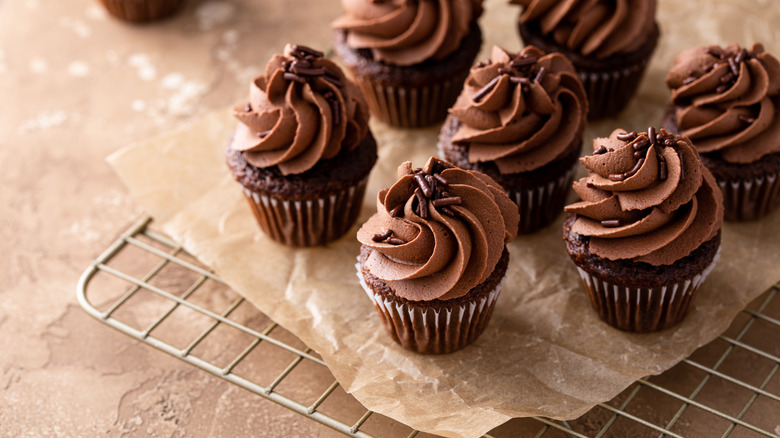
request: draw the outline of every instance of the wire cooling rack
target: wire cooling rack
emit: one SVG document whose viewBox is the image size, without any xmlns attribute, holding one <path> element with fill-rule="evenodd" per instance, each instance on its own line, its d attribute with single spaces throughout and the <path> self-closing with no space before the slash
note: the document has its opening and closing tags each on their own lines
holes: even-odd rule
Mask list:
<svg viewBox="0 0 780 438">
<path fill-rule="evenodd" d="M 317 353 L 306 347 L 299 339 L 277 325 L 232 290 L 223 281 L 174 242 L 150 228 L 151 218 L 142 217 L 89 266 L 79 281 L 77 294 L 81 306 L 96 319 L 138 340 L 344 434 L 355 437 L 417 437 L 429 436 L 364 408 L 341 388 Z M 753 437 L 780 437 L 780 282 L 762 295 L 737 317 L 728 331 L 664 374 L 639 380 L 614 399 L 601 404 L 574 421 L 562 422 L 541 418 L 515 419 L 491 431 L 487 437 Z"/>
</svg>

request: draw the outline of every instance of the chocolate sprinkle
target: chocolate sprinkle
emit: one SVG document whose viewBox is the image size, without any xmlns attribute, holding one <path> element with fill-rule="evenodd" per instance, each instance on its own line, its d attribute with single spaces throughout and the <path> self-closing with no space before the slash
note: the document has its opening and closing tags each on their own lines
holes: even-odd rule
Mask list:
<svg viewBox="0 0 780 438">
<path fill-rule="evenodd" d="M 664 180 L 666 180 L 667 176 L 667 165 L 665 160 L 662 155 L 659 155 L 659 179 L 663 181 Z"/>
<path fill-rule="evenodd" d="M 303 77 L 293 73 L 289 72 L 285 72 L 283 75 L 283 79 L 294 81 L 300 83 L 306 83 L 306 79 Z"/>
<path fill-rule="evenodd" d="M 390 211 L 389 213 L 391 217 L 400 217 L 398 216 L 402 213 L 404 208 L 404 204 L 399 204 Z"/>
<path fill-rule="evenodd" d="M 624 174 L 611 174 L 607 177 L 612 181 L 622 181 L 626 179 L 626 175 Z"/>
<path fill-rule="evenodd" d="M 435 207 L 443 207 L 453 205 L 460 205 L 462 202 L 462 198 L 458 196 L 450 197 L 446 197 L 432 200 L 432 205 Z"/>
<path fill-rule="evenodd" d="M 293 51 L 301 54 L 305 56 L 311 56 L 316 58 L 320 58 L 324 56 L 324 53 L 309 47 L 301 45 L 292 45 Z"/>
<path fill-rule="evenodd" d="M 593 152 L 593 155 L 600 155 L 605 153 L 608 151 L 606 147 L 602 145 Z"/>
<path fill-rule="evenodd" d="M 538 58 L 530 57 L 526 58 L 522 58 L 513 60 L 510 63 L 511 66 L 516 69 L 520 69 L 524 67 L 526 67 L 535 63 L 538 61 Z"/>
<path fill-rule="evenodd" d="M 728 61 L 731 71 L 735 77 L 739 75 L 739 68 L 737 64 L 734 59 L 735 58 L 729 58 Z"/>
<path fill-rule="evenodd" d="M 387 239 L 386 243 L 394 245 L 402 245 L 408 243 L 403 240 L 399 238 L 395 237 L 391 237 Z"/>
<path fill-rule="evenodd" d="M 250 103 L 246 103 L 245 108 L 244 108 L 246 112 L 251 112 L 252 110 L 251 104 Z"/>
<path fill-rule="evenodd" d="M 418 216 L 424 219 L 428 219 L 428 208 L 426 198 L 423 193 L 419 186 L 414 192 L 418 202 L 417 211 Z"/>
<path fill-rule="evenodd" d="M 748 124 L 753 124 L 751 123 L 755 122 L 755 118 L 750 117 L 740 114 L 737 119 Z"/>
<path fill-rule="evenodd" d="M 375 234 L 371 237 L 374 242 L 381 242 L 387 239 L 392 236 L 393 232 L 391 232 L 393 231 L 388 229 L 381 233 Z"/>
<path fill-rule="evenodd" d="M 643 150 L 649 147 L 651 143 L 649 139 L 645 138 L 643 138 L 632 145 L 632 148 L 636 151 Z"/>
<path fill-rule="evenodd" d="M 493 90 L 499 81 L 501 76 L 495 76 L 492 80 L 476 93 L 472 97 L 472 101 L 478 102 Z"/>
<path fill-rule="evenodd" d="M 543 65 L 539 70 L 535 78 L 534 77 L 534 82 L 541 84 L 547 72 L 545 67 Z"/>
<path fill-rule="evenodd" d="M 645 160 L 644 158 L 640 158 L 632 169 L 625 174 L 627 178 L 635 175 L 639 170 L 642 166 L 644 164 Z"/>
<path fill-rule="evenodd" d="M 418 184 L 418 185 L 422 192 L 426 197 L 429 197 L 433 196 L 433 192 L 428 184 L 428 183 L 422 174 L 416 174 L 414 177 Z"/>
<path fill-rule="evenodd" d="M 271 130 L 266 130 L 268 131 L 256 132 L 256 136 L 260 138 L 263 138 L 270 134 L 273 131 Z"/>
<path fill-rule="evenodd" d="M 619 140 L 628 142 L 632 141 L 636 139 L 638 134 L 634 131 L 622 134 L 619 134 L 615 137 Z"/>
<path fill-rule="evenodd" d="M 683 81 L 683 85 L 688 85 L 694 82 L 699 78 L 692 76 L 687 78 Z"/>
<path fill-rule="evenodd" d="M 603 220 L 599 223 L 603 226 L 607 228 L 614 228 L 622 226 L 622 224 L 621 220 L 617 219 L 613 219 L 609 220 Z"/>
<path fill-rule="evenodd" d="M 654 146 L 655 145 L 657 140 L 656 137 L 656 133 L 655 128 L 654 126 L 650 126 L 647 133 L 650 144 Z"/>
<path fill-rule="evenodd" d="M 530 80 L 525 77 L 521 77 L 514 76 L 510 77 L 510 82 L 517 84 L 523 84 L 521 85 L 529 84 Z"/>
<path fill-rule="evenodd" d="M 438 173 L 434 173 L 436 174 L 433 174 L 433 178 L 439 182 L 441 184 L 445 186 L 449 185 L 448 184 L 447 180 L 442 176 Z"/>
</svg>

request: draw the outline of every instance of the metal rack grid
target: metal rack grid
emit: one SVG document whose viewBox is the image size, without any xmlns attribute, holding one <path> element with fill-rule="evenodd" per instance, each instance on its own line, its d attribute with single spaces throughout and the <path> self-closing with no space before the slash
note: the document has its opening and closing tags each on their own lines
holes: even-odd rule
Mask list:
<svg viewBox="0 0 780 438">
<path fill-rule="evenodd" d="M 129 229 L 89 266 L 80 279 L 77 292 L 80 305 L 96 319 L 138 340 L 344 434 L 355 437 L 386 436 L 428 436 L 366 409 L 341 389 L 319 356 L 291 334 L 274 323 L 234 292 L 218 277 L 167 237 L 149 228 L 151 218 L 143 217 Z M 766 292 L 737 317 L 727 332 L 663 374 L 639 380 L 610 402 L 600 404 L 575 421 L 562 422 L 541 418 L 517 419 L 495 429 L 488 436 L 576 437 L 581 438 L 616 436 L 686 437 L 709 436 L 736 437 L 780 437 L 780 282 Z"/>
</svg>

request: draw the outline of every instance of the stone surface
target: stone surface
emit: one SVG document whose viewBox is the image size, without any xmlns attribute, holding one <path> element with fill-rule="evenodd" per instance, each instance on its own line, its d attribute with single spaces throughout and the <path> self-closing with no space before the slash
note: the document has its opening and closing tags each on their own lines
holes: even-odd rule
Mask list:
<svg viewBox="0 0 780 438">
<path fill-rule="evenodd" d="M 0 0 L 0 95 L 5 103 L 0 126 L 0 333 L 0 436 L 296 436 L 333 437 L 341 435 L 97 323 L 77 305 L 75 290 L 80 273 L 142 213 L 103 160 L 106 156 L 132 142 L 141 141 L 194 121 L 210 111 L 226 108 L 246 95 L 248 81 L 263 68 L 268 57 L 289 42 L 330 48 L 330 22 L 339 13 L 339 0 L 187 0 L 175 18 L 137 27 L 110 18 L 95 0 Z M 690 393 L 702 377 L 702 372 L 684 364 L 654 380 L 659 384 Z M 747 418 L 778 434 L 777 405 L 760 398 Z M 636 414 L 664 424 L 679 406 L 652 396 Z M 772 367 L 755 357 L 738 358 L 729 365 L 737 377 L 765 376 Z M 688 410 L 677 427 L 679 434 L 700 433 L 706 424 L 719 436 L 726 428 Z M 363 410 L 339 389 L 326 409 L 357 421 Z M 405 437 L 410 432 L 391 420 L 372 415 L 366 423 L 368 433 Z M 495 430 L 494 436 L 533 436 L 540 430 L 538 421 L 515 420 Z M 613 415 L 602 408 L 585 415 L 576 426 L 584 433 L 596 433 Z M 506 9 L 501 26 L 485 29 L 487 42 L 514 35 L 515 9 Z M 756 333 L 750 341 L 777 357 L 780 348 L 770 330 Z M 717 341 L 693 356 L 712 365 L 727 347 Z M 741 392 L 732 389 L 711 392 L 714 406 Z M 317 375 L 283 389 L 301 395 Z M 774 299 L 767 314 L 780 318 L 780 300 Z M 633 432 L 619 433 L 626 421 L 619 420 L 612 436 L 635 436 Z M 777 395 L 780 381 L 776 376 L 765 389 Z M 491 0 L 488 7 L 504 7 L 505 0 Z M 737 409 L 745 402 L 735 397 Z"/>
</svg>

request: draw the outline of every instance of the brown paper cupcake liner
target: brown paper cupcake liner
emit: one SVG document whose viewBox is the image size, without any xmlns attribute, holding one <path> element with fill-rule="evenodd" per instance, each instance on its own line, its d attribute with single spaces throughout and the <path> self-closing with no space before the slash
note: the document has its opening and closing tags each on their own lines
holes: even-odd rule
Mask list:
<svg viewBox="0 0 780 438">
<path fill-rule="evenodd" d="M 120 19 L 132 22 L 143 22 L 157 19 L 165 17 L 175 12 L 183 0 L 100 0 L 110 14 Z"/>
<path fill-rule="evenodd" d="M 506 274 L 493 290 L 472 301 L 458 305 L 445 305 L 435 309 L 431 307 L 417 305 L 413 302 L 395 301 L 373 292 L 361 275 L 360 262 L 356 266 L 358 279 L 362 287 L 374 304 L 386 330 L 394 340 L 404 348 L 420 353 L 446 354 L 459 350 L 474 342 L 484 330 L 490 319 L 498 297 L 506 279 Z"/>
<path fill-rule="evenodd" d="M 719 249 L 712 262 L 704 271 L 692 278 L 684 281 L 651 288 L 636 288 L 621 286 L 606 282 L 579 267 L 577 269 L 588 291 L 593 308 L 597 311 L 601 319 L 612 326 L 624 331 L 641 332 L 649 332 L 661 330 L 671 327 L 681 321 L 685 316 L 694 297 L 700 286 L 710 273 L 721 255 Z"/>
<path fill-rule="evenodd" d="M 367 181 L 366 177 L 356 185 L 322 198 L 298 200 L 285 200 L 254 192 L 242 187 L 246 197 L 261 229 L 275 241 L 288 245 L 300 247 L 322 245 L 337 239 L 344 235 L 355 221 L 360 211 Z"/>
<path fill-rule="evenodd" d="M 626 107 L 631 98 L 636 92 L 648 63 L 648 59 L 643 59 L 639 63 L 614 71 L 587 71 L 581 66 L 574 65 L 578 71 L 578 75 L 585 89 L 589 103 L 588 119 L 594 120 L 617 115 Z"/>
<path fill-rule="evenodd" d="M 717 180 L 724 197 L 725 219 L 733 221 L 745 221 L 758 219 L 768 214 L 780 205 L 780 182 L 777 173 L 768 173 L 748 181 L 742 180 Z"/>
<path fill-rule="evenodd" d="M 560 177 L 545 184 L 522 190 L 508 190 L 506 195 L 518 205 L 520 217 L 518 233 L 524 234 L 532 233 L 551 224 L 562 211 L 575 173 L 576 165 Z"/>
<path fill-rule="evenodd" d="M 366 97 L 372 115 L 390 125 L 406 128 L 410 128 L 428 126 L 443 121 L 446 117 L 448 108 L 456 101 L 468 74 L 468 69 L 463 72 L 447 80 L 435 83 L 428 86 L 410 87 L 392 86 L 379 83 L 364 77 L 356 77 L 355 79 Z"/>
</svg>

